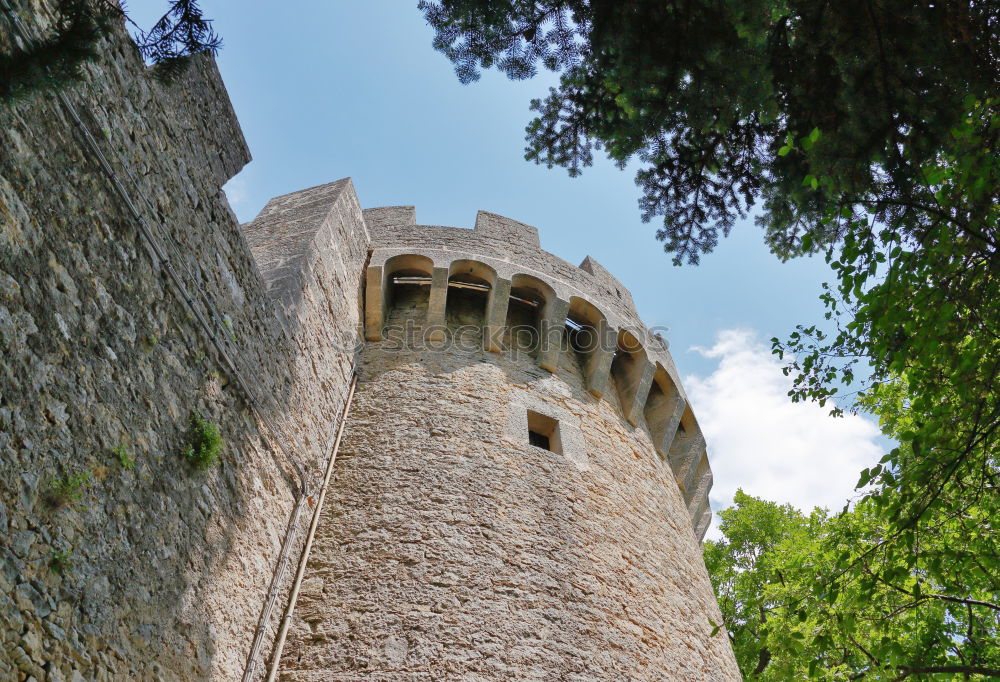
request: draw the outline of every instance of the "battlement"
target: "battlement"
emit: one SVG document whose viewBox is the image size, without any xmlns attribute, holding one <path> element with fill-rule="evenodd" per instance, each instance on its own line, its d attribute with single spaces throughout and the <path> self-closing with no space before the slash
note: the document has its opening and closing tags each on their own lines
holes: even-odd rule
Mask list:
<svg viewBox="0 0 1000 682">
<path fill-rule="evenodd" d="M 581 263 L 579 267 L 592 275 L 598 284 L 603 288 L 604 292 L 608 297 L 615 296 L 624 301 L 630 309 L 634 309 L 634 303 L 630 291 L 622 285 L 620 281 L 616 278 L 595 259 L 588 255 Z"/>
<path fill-rule="evenodd" d="M 587 390 L 596 398 L 614 399 L 626 421 L 634 428 L 645 429 L 659 454 L 669 463 L 686 502 L 698 538 L 703 537 L 712 518 L 708 500 L 712 479 L 705 443 L 682 386 L 675 366 L 663 339 L 651 333 L 639 318 L 630 292 L 609 271 L 589 256 L 577 267 L 541 249 L 536 228 L 502 216 L 479 211 L 474 229 L 418 225 L 413 207 L 387 207 L 363 212 L 372 238 L 372 252 L 366 274 L 365 339 L 380 342 L 393 302 L 392 290 L 398 277 L 416 278 L 427 283 L 429 290 L 425 322 L 430 340 L 441 341 L 446 337 L 449 289 L 457 284 L 477 286 L 486 293 L 483 317 L 485 350 L 501 353 L 511 301 L 533 300 L 537 304 L 538 366 L 556 374 L 569 337 L 584 332 L 593 343 L 578 353 Z"/>
<path fill-rule="evenodd" d="M 416 221 L 416 212 L 414 206 L 389 206 L 366 209 L 362 212 L 369 229 L 379 230 L 383 229 L 398 228 L 415 225 Z"/>
<path fill-rule="evenodd" d="M 475 223 L 474 231 L 483 237 L 502 241 L 508 243 L 514 243 L 540 249 L 540 242 L 537 228 L 500 215 L 484 211 L 478 211 Z"/>
<path fill-rule="evenodd" d="M 478 211 L 472 231 L 477 237 L 494 240 L 508 244 L 515 244 L 536 249 L 540 248 L 539 234 L 537 228 L 491 212 Z M 389 234 L 395 231 L 416 227 L 416 212 L 414 206 L 388 206 L 368 209 L 364 211 L 365 220 L 371 229 Z M 429 226 L 419 226 L 424 229 Z"/>
</svg>

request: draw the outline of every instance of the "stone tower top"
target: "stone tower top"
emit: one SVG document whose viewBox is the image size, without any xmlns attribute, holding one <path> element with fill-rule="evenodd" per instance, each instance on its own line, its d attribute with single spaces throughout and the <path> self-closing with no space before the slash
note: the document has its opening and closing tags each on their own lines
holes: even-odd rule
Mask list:
<svg viewBox="0 0 1000 682">
<path fill-rule="evenodd" d="M 536 228 L 494 213 L 478 211 L 474 229 L 416 224 L 415 208 L 398 206 L 367 209 L 363 213 L 371 239 L 372 252 L 366 276 L 366 339 L 380 341 L 397 276 L 421 277 L 431 285 L 427 322 L 430 326 L 445 329 L 448 288 L 458 279 L 475 281 L 489 293 L 485 320 L 488 350 L 501 353 L 500 343 L 493 341 L 503 333 L 510 297 L 538 299 L 540 334 L 553 329 L 558 336 L 583 328 L 599 340 L 595 347 L 585 350 L 583 362 L 586 387 L 596 397 L 607 397 L 612 392 L 625 420 L 634 427 L 647 428 L 657 451 L 668 460 L 684 496 L 697 537 L 702 539 L 712 518 L 708 497 L 713 478 L 707 457 L 705 440 L 688 401 L 666 343 L 642 323 L 628 289 L 595 259 L 589 256 L 577 267 L 541 249 Z M 558 372 L 558 343 L 538 352 L 538 366 L 553 373 Z"/>
</svg>

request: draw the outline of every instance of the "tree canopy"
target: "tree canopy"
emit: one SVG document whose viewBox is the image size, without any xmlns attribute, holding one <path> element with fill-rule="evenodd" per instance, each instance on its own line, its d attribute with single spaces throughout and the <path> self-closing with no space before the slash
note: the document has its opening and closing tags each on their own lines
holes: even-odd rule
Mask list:
<svg viewBox="0 0 1000 682">
<path fill-rule="evenodd" d="M 1000 674 L 1000 569 L 994 559 L 1000 546 L 990 527 L 999 510 L 995 497 L 989 504 L 969 507 L 961 503 L 937 512 L 905 543 L 885 542 L 896 530 L 869 501 L 834 516 L 819 508 L 807 516 L 789 508 L 739 492 L 732 507 L 721 512 L 723 540 L 705 542 L 705 557 L 724 617 L 724 623 L 745 680 L 784 682 L 795 679 L 851 680 L 945 680 L 996 679 Z"/>
<path fill-rule="evenodd" d="M 760 219 L 774 248 L 784 255 L 811 250 L 842 236 L 852 218 L 873 213 L 884 220 L 920 213 L 931 206 L 924 169 L 953 147 L 950 131 L 968 116 L 967 94 L 983 100 L 994 92 L 1000 75 L 999 11 L 994 3 L 847 0 L 836 3 L 766 0 L 691 0 L 671 3 L 654 0 L 424 0 L 420 4 L 436 33 L 435 46 L 453 61 L 462 82 L 477 80 L 480 68 L 496 67 L 514 80 L 532 77 L 540 65 L 561 72 L 560 87 L 530 106 L 539 114 L 528 128 L 527 158 L 580 173 L 599 148 L 616 162 L 641 161 L 638 180 L 644 217 L 664 216 L 659 235 L 677 261 L 697 261 L 757 198 L 765 203 Z M 962 225 L 981 218 L 986 205 L 969 205 L 975 215 L 956 222 Z"/>
</svg>

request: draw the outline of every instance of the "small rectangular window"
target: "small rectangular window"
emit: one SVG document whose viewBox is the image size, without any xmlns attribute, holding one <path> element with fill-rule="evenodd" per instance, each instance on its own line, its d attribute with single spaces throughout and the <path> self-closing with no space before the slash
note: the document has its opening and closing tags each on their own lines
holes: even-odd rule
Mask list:
<svg viewBox="0 0 1000 682">
<path fill-rule="evenodd" d="M 528 431 L 528 444 L 559 454 L 562 452 L 558 420 L 529 409 L 527 413 Z"/>
<path fill-rule="evenodd" d="M 549 450 L 551 449 L 549 437 L 536 431 L 529 429 L 529 443 L 534 446 Z"/>
</svg>

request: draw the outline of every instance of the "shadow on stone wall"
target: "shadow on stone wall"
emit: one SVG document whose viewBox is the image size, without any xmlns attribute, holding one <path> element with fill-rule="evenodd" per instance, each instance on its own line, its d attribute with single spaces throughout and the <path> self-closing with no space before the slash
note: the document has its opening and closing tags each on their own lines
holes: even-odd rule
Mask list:
<svg viewBox="0 0 1000 682">
<path fill-rule="evenodd" d="M 0 678 L 32 675 L 38 679 L 239 679 L 299 485 L 294 463 L 265 434 L 193 319 L 171 294 L 122 204 L 83 149 L 79 132 L 50 95 L 38 95 L 0 113 L 0 455 Z M 127 36 L 120 30 L 103 45 L 99 62 L 87 68 L 87 82 L 67 92 L 155 229 L 187 289 L 202 299 L 198 304 L 256 392 L 265 414 L 283 427 L 288 454 L 309 471 L 326 455 L 351 356 L 337 357 L 340 379 L 307 376 L 300 344 L 311 332 L 299 317 L 279 324 L 252 255 L 219 187 L 250 159 L 213 60 L 200 57 L 179 83 L 166 87 L 149 78 Z M 199 472 L 181 457 L 188 420 L 195 411 L 219 426 L 225 445 L 218 467 Z M 80 499 L 55 510 L 45 501 L 58 479 L 86 474 Z M 358 310 L 342 322 L 345 335 L 356 329 Z"/>
</svg>

